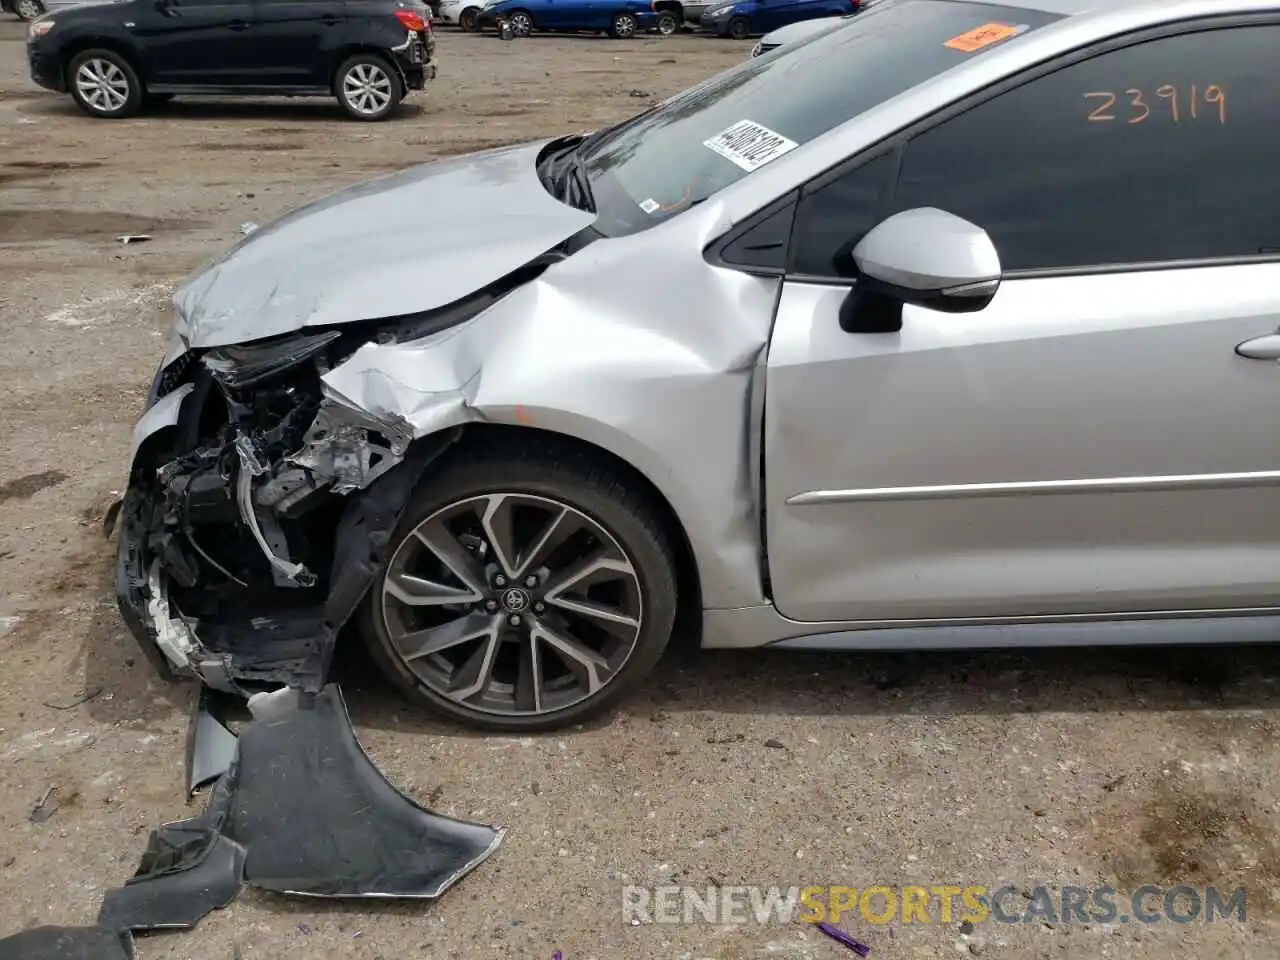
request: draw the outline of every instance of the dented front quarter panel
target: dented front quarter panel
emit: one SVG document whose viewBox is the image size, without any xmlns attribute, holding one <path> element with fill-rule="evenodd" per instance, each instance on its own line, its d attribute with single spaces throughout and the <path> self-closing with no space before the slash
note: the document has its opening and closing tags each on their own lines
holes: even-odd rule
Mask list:
<svg viewBox="0 0 1280 960">
<path fill-rule="evenodd" d="M 610 451 L 643 473 L 669 501 L 688 534 L 699 570 L 703 605 L 712 609 L 762 604 L 760 528 L 755 493 L 760 466 L 757 430 L 751 412 L 758 363 L 768 338 L 779 281 L 710 266 L 699 253 L 730 226 L 711 203 L 635 236 L 595 241 L 463 325 L 414 342 L 366 345 L 322 378 L 329 397 L 378 417 L 404 417 L 419 436 L 476 421 L 537 428 L 575 437 Z"/>
</svg>

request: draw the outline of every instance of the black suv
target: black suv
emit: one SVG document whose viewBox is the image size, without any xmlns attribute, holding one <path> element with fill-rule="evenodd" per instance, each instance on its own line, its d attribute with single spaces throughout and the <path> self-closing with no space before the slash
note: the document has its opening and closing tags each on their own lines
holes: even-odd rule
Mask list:
<svg viewBox="0 0 1280 960">
<path fill-rule="evenodd" d="M 422 89 L 435 74 L 434 43 L 427 6 L 392 0 L 125 0 L 64 8 L 31 22 L 27 36 L 31 78 L 40 86 L 70 94 L 84 110 L 95 117 L 118 118 L 136 114 L 143 106 L 163 102 L 178 94 L 264 96 L 335 96 L 349 117 L 369 121 L 385 119 L 409 90 Z"/>
</svg>

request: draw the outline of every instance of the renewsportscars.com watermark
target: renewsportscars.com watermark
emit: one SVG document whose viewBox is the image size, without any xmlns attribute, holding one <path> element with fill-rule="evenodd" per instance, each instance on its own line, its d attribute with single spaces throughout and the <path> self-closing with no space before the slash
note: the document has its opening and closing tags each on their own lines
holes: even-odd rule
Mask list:
<svg viewBox="0 0 1280 960">
<path fill-rule="evenodd" d="M 1112 887 L 981 885 L 938 884 L 927 886 L 871 886 L 863 888 L 844 886 L 624 886 L 622 892 L 623 920 L 629 924 L 741 924 L 838 923 L 843 919 L 858 920 L 872 925 L 954 923 L 1080 923 L 1099 924 L 1212 923 L 1221 920 L 1246 921 L 1246 888 L 1143 885 L 1125 894 Z"/>
</svg>

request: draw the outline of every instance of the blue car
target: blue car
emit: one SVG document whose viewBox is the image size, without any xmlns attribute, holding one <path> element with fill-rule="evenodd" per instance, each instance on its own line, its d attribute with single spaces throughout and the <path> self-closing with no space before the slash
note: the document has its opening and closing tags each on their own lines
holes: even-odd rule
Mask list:
<svg viewBox="0 0 1280 960">
<path fill-rule="evenodd" d="M 487 4 L 479 15 L 478 24 L 481 28 L 499 26 L 505 22 L 514 36 L 527 36 L 534 31 L 563 32 L 600 32 L 616 38 L 630 38 L 638 33 L 652 30 L 664 35 L 675 33 L 680 25 L 680 16 L 669 9 L 658 9 L 658 0 L 498 0 Z"/>
<path fill-rule="evenodd" d="M 740 39 L 763 34 L 799 21 L 830 17 L 858 12 L 862 0 L 736 0 L 729 0 L 723 4 L 715 5 L 701 17 L 702 30 L 724 37 Z"/>
</svg>

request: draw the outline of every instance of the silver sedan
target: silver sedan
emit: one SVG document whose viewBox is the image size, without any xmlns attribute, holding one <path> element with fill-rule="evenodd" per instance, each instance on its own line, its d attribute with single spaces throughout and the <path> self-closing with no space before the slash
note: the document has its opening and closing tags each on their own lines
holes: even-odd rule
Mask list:
<svg viewBox="0 0 1280 960">
<path fill-rule="evenodd" d="M 1280 635 L 1280 451 L 1274 417 L 1280 380 L 1280 135 L 1280 7 L 1272 0 L 1176 0 L 1166 4 L 1039 0 L 1017 7 L 950 0 L 903 0 L 879 6 L 781 56 L 756 57 L 613 128 L 437 162 L 348 190 L 255 231 L 178 291 L 174 336 L 135 434 L 129 487 L 120 514 L 120 610 L 159 668 L 239 693 L 280 685 L 319 689 L 343 628 L 350 624 L 405 695 L 460 722 L 505 730 L 544 729 L 579 720 L 618 699 L 657 664 L 683 612 L 704 646 L 839 650 L 1271 640 Z"/>
</svg>

